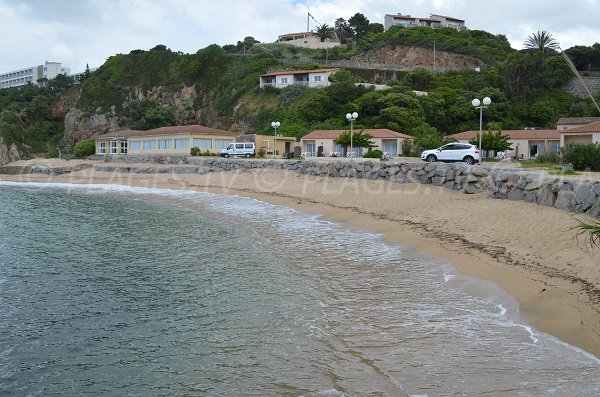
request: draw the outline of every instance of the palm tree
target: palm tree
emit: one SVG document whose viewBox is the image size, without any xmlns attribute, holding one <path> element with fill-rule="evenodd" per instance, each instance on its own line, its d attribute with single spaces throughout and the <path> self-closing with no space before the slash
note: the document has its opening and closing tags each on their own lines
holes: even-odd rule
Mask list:
<svg viewBox="0 0 600 397">
<path fill-rule="evenodd" d="M 338 39 L 342 44 L 345 43 L 345 38 L 349 35 L 350 35 L 349 29 L 347 21 L 343 18 L 338 18 L 335 22 L 335 31 Z"/>
<path fill-rule="evenodd" d="M 328 39 L 334 39 L 336 38 L 335 33 L 332 27 L 331 27 L 327 24 L 325 23 L 321 25 L 316 27 L 313 31 L 314 34 L 318 37 L 319 37 L 321 42 L 323 42 L 327 40 Z"/>
<path fill-rule="evenodd" d="M 537 49 L 543 52 L 547 49 L 555 50 L 559 50 L 560 46 L 558 42 L 552 37 L 552 34 L 546 31 L 539 31 L 530 35 L 524 43 L 524 47 L 528 49 Z"/>
</svg>

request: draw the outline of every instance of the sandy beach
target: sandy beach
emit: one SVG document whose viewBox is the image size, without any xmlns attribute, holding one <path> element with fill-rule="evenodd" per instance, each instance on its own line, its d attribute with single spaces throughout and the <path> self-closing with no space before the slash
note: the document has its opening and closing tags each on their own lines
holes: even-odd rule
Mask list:
<svg viewBox="0 0 600 397">
<path fill-rule="evenodd" d="M 121 184 L 135 186 L 183 189 L 245 196 L 315 214 L 362 229 L 382 233 L 392 242 L 411 245 L 422 251 L 447 260 L 459 271 L 465 274 L 498 283 L 519 301 L 521 315 L 535 327 L 600 357 L 600 249 L 589 249 L 584 238 L 576 239 L 573 228 L 579 219 L 588 221 L 592 219 L 553 208 L 540 206 L 520 201 L 495 200 L 487 192 L 471 195 L 429 185 L 396 183 L 344 178 L 327 178 L 304 175 L 294 172 L 266 169 L 197 174 L 128 174 L 97 172 L 91 168 L 59 176 L 50 176 L 42 174 L 20 175 L 0 175 L 2 181 Z M 85 161 L 38 160 L 17 162 L 10 165 L 71 166 Z"/>
</svg>

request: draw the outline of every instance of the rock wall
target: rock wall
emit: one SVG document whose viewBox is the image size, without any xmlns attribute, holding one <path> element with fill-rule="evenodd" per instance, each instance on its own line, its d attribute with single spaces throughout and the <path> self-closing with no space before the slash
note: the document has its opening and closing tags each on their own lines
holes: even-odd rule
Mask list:
<svg viewBox="0 0 600 397">
<path fill-rule="evenodd" d="M 8 163 L 14 161 L 20 160 L 21 158 L 16 145 L 14 143 L 9 147 L 0 139 L 0 166 Z"/>
<path fill-rule="evenodd" d="M 460 163 L 385 163 L 362 161 L 275 160 L 243 159 L 228 159 L 182 156 L 114 156 L 110 157 L 96 156 L 95 160 L 126 163 L 170 164 L 177 166 L 160 168 L 151 166 L 95 166 L 96 170 L 112 172 L 151 173 L 203 173 L 241 169 L 270 168 L 286 170 L 323 177 L 342 177 L 375 180 L 385 180 L 400 183 L 413 183 L 430 184 L 471 194 L 487 191 L 495 198 L 529 202 L 574 212 L 587 214 L 600 219 L 600 180 L 593 180 L 559 177 L 532 170 L 496 168 Z"/>
</svg>

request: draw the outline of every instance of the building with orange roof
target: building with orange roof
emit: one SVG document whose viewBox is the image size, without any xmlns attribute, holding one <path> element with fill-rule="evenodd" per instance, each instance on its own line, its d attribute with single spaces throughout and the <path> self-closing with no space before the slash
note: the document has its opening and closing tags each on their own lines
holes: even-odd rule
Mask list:
<svg viewBox="0 0 600 397">
<path fill-rule="evenodd" d="M 509 136 L 512 149 L 508 151 L 507 158 L 511 158 L 521 160 L 527 160 L 532 159 L 543 153 L 559 153 L 561 144 L 561 131 L 553 129 L 540 130 L 532 129 L 527 129 L 523 130 L 501 130 L 502 134 Z M 459 142 L 467 143 L 478 136 L 479 131 L 467 131 L 451 135 L 447 136 Z"/>
<path fill-rule="evenodd" d="M 301 147 L 302 153 L 306 156 L 340 156 L 344 155 L 342 145 L 336 144 L 334 141 L 339 138 L 342 133 L 350 131 L 348 130 L 315 130 L 301 138 Z M 386 129 L 354 129 L 354 133 L 360 133 L 372 135 L 373 146 L 368 149 L 378 149 L 386 153 L 391 157 L 397 157 L 402 155 L 402 148 L 405 140 L 414 140 L 413 136 Z M 364 148 L 354 147 L 355 156 L 362 157 L 365 151 Z"/>
<path fill-rule="evenodd" d="M 578 143 L 587 144 L 600 143 L 600 121 L 594 122 L 567 129 L 560 130 L 561 135 L 560 139 L 561 143 L 561 146 L 571 143 Z"/>
<path fill-rule="evenodd" d="M 338 69 L 334 68 L 323 68 L 323 69 L 284 71 L 262 74 L 260 77 L 260 88 L 267 87 L 284 88 L 288 86 L 297 84 L 306 86 L 312 88 L 319 88 L 326 87 L 330 85 L 329 77 L 335 73 Z"/>
</svg>

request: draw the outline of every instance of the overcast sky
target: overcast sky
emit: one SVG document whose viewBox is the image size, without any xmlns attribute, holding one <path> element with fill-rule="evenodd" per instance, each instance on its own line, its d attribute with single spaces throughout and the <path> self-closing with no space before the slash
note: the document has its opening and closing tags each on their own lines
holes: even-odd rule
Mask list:
<svg viewBox="0 0 600 397">
<path fill-rule="evenodd" d="M 464 19 L 469 29 L 478 29 L 507 36 L 513 47 L 519 49 L 530 34 L 542 30 L 550 31 L 564 49 L 577 45 L 591 45 L 600 41 L 600 0 L 414 0 L 410 1 L 388 0 L 126 0 L 0 0 L 0 35 L 3 39 L 0 49 L 0 73 L 42 64 L 45 60 L 60 62 L 74 72 L 82 72 L 86 64 L 98 68 L 109 56 L 119 53 L 127 53 L 135 49 L 148 49 L 162 43 L 174 51 L 192 53 L 211 44 L 233 44 L 249 35 L 262 42 L 274 42 L 279 34 L 307 31 L 307 7 L 318 22 L 332 25 L 339 16 L 347 19 L 358 12 L 362 13 L 372 22 L 383 23 L 385 14 L 409 14 L 414 17 L 427 17 L 433 13 Z M 310 20 L 310 31 L 317 25 Z"/>
</svg>

